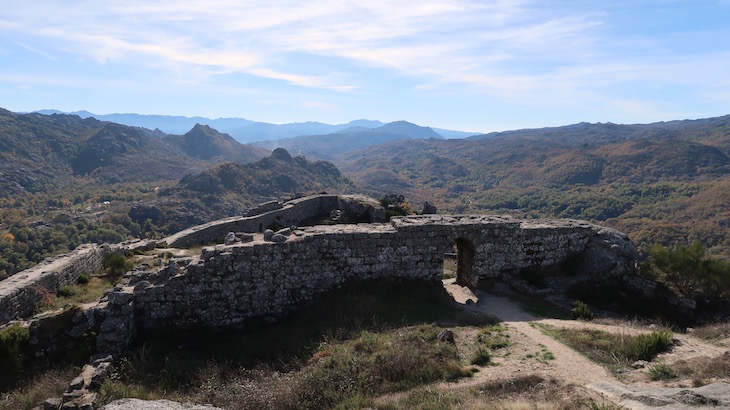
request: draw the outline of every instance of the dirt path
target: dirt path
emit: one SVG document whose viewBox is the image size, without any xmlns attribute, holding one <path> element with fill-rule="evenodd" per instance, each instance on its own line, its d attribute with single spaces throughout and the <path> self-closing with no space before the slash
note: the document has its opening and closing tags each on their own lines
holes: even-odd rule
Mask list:
<svg viewBox="0 0 730 410">
<path fill-rule="evenodd" d="M 479 292 L 479 302 L 475 308 L 485 313 L 496 316 L 506 324 L 512 344 L 510 356 L 498 362 L 501 366 L 491 367 L 479 373 L 491 373 L 489 377 L 503 378 L 515 375 L 515 371 L 519 373 L 536 373 L 546 377 L 554 378 L 577 384 L 583 385 L 599 380 L 603 380 L 613 378 L 604 368 L 592 362 L 577 352 L 543 333 L 531 323 L 542 319 L 525 312 L 510 299 Z M 545 360 L 545 352 L 550 352 L 555 359 Z M 524 360 L 529 355 L 533 355 L 535 360 Z"/>
<path fill-rule="evenodd" d="M 698 357 L 716 357 L 724 354 L 728 349 L 724 347 L 712 344 L 689 335 L 674 333 L 674 344 L 670 352 L 664 353 L 657 356 L 653 361 L 667 364 L 671 364 L 680 360 L 687 360 Z M 652 332 L 654 329 L 644 329 L 623 325 L 609 325 L 576 321 L 571 321 L 552 319 L 542 319 L 539 323 L 544 323 L 552 326 L 573 329 L 591 329 L 620 334 L 625 334 L 634 336 L 639 334 Z"/>
<path fill-rule="evenodd" d="M 525 312 L 514 302 L 504 297 L 496 296 L 479 291 L 476 296 L 469 290 L 458 286 L 449 281 L 444 285 L 457 302 L 465 304 L 467 300 L 479 300 L 476 304 L 468 303 L 465 308 L 476 310 L 499 318 L 506 326 L 510 342 L 509 353 L 504 355 L 494 354 L 493 365 L 484 366 L 471 378 L 461 380 L 455 383 L 443 383 L 442 386 L 468 386 L 482 384 L 489 381 L 506 379 L 523 375 L 534 374 L 581 385 L 613 378 L 604 368 L 594 363 L 575 351 L 543 333 L 530 323 L 543 319 Z M 457 344 L 462 350 L 473 344 L 477 331 L 464 328 L 457 332 Z"/>
<path fill-rule="evenodd" d="M 474 293 L 447 281 L 445 287 L 458 303 L 465 304 L 465 308 L 476 310 L 497 317 L 507 325 L 511 343 L 508 354 L 493 359 L 497 366 L 485 366 L 472 379 L 462 380 L 456 383 L 441 383 L 440 387 L 452 388 L 477 385 L 493 380 L 514 378 L 520 375 L 535 374 L 586 387 L 609 397 L 629 409 L 646 409 L 660 403 L 672 409 L 697 408 L 698 403 L 688 402 L 686 396 L 690 396 L 718 404 L 722 407 L 730 402 L 730 384 L 720 382 L 697 389 L 690 389 L 683 380 L 668 382 L 649 382 L 648 368 L 631 370 L 622 376 L 623 383 L 619 381 L 602 366 L 594 363 L 575 351 L 543 333 L 532 324 L 536 323 L 570 329 L 591 329 L 633 336 L 654 331 L 650 328 L 640 328 L 621 323 L 614 325 L 565 320 L 541 318 L 526 312 L 515 302 L 507 298 L 480 292 Z M 702 357 L 709 358 L 718 357 L 727 351 L 726 347 L 714 345 L 689 335 L 674 333 L 675 342 L 672 351 L 658 355 L 652 362 L 671 364 L 679 361 Z M 468 329 L 463 329 L 461 337 L 457 339 L 457 344 L 465 346 L 472 342 Z M 546 350 L 554 356 L 555 360 L 539 360 Z M 534 360 L 526 360 L 529 356 Z"/>
</svg>

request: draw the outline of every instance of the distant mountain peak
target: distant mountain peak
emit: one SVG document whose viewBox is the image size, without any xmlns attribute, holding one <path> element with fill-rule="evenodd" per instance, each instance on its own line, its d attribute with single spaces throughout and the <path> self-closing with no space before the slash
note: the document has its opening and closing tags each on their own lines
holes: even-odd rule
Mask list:
<svg viewBox="0 0 730 410">
<path fill-rule="evenodd" d="M 432 138 L 439 139 L 443 139 L 442 136 L 429 127 L 424 127 L 402 120 L 386 124 L 376 129 L 380 131 L 397 134 L 401 134 L 407 138 L 418 139 L 428 139 Z"/>
</svg>

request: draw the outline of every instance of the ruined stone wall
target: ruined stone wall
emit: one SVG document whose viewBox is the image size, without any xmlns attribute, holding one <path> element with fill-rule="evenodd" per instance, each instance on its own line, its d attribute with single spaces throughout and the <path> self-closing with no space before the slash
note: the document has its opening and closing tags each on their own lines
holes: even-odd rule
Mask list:
<svg viewBox="0 0 730 410">
<path fill-rule="evenodd" d="M 103 270 L 103 257 L 106 250 L 104 246 L 92 244 L 83 244 L 70 253 L 47 259 L 33 267 L 18 273 L 0 282 L 0 325 L 19 318 L 27 318 L 33 315 L 39 302 L 43 299 L 44 294 L 55 294 L 60 287 L 75 284 L 81 274 L 92 274 Z"/>
<path fill-rule="evenodd" d="M 187 247 L 210 243 L 224 236 L 229 232 L 261 232 L 274 223 L 287 227 L 298 224 L 303 220 L 325 213 L 338 208 L 339 197 L 335 195 L 313 195 L 286 202 L 280 207 L 266 206 L 261 212 L 256 208 L 252 210 L 254 215 L 227 218 L 190 228 L 163 239 L 170 247 Z"/>
<path fill-rule="evenodd" d="M 484 216 L 429 216 L 394 218 L 391 223 L 307 227 L 294 231 L 285 243 L 264 242 L 261 234 L 256 234 L 252 242 L 205 248 L 200 257 L 172 261 L 168 269 L 153 273 L 140 273 L 125 287 L 110 295 L 110 312 L 132 312 L 131 317 L 120 313 L 117 318 L 125 324 L 108 324 L 107 329 L 226 326 L 243 323 L 252 318 L 275 318 L 300 306 L 318 294 L 338 287 L 352 279 L 366 280 L 389 277 L 437 282 L 442 277 L 444 254 L 452 251 L 456 239 L 468 241 L 474 248 L 473 262 L 474 284 L 480 280 L 509 276 L 523 269 L 547 269 L 589 249 L 600 249 L 597 255 L 613 254 L 603 259 L 590 258 L 587 262 L 595 275 L 627 274 L 633 267 L 633 245 L 620 233 L 580 221 L 520 221 L 506 217 Z M 123 337 L 101 335 L 102 343 L 113 344 Z"/>
</svg>

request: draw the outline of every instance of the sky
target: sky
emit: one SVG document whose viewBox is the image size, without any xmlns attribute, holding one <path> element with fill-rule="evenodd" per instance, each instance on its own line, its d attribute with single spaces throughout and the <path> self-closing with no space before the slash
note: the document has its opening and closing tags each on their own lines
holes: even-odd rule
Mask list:
<svg viewBox="0 0 730 410">
<path fill-rule="evenodd" d="M 666 120 L 704 118 L 730 114 L 730 0 L 657 1 L 401 0 L 325 0 L 317 1 L 241 0 L 155 0 L 93 1 L 3 0 L 0 10 L 0 107 L 17 112 L 51 109 L 66 111 L 87 110 L 96 114 L 129 113 L 241 118 L 276 123 L 315 121 L 337 124 L 361 118 L 386 122 L 402 120 L 439 128 L 485 132 L 572 124 L 579 122 L 647 123 Z"/>
</svg>

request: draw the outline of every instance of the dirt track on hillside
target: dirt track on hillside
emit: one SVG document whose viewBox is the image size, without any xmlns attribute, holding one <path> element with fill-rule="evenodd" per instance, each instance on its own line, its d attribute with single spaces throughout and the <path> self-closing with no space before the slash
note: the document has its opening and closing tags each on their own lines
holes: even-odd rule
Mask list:
<svg viewBox="0 0 730 410">
<path fill-rule="evenodd" d="M 696 403 L 684 403 L 682 397 L 691 396 L 696 398 L 706 394 L 710 403 L 719 403 L 721 407 L 730 403 L 730 384 L 730 380 L 719 380 L 715 383 L 698 389 L 692 389 L 690 381 L 679 379 L 668 382 L 651 382 L 648 373 L 649 367 L 638 369 L 628 369 L 621 376 L 621 382 L 604 367 L 594 363 L 579 353 L 541 332 L 534 324 L 543 324 L 558 328 L 577 329 L 591 329 L 634 336 L 656 330 L 650 327 L 636 327 L 628 323 L 604 324 L 571 320 L 550 319 L 535 316 L 524 311 L 514 300 L 480 291 L 475 294 L 468 289 L 460 287 L 449 280 L 444 283 L 446 289 L 456 301 L 467 308 L 498 317 L 506 325 L 510 340 L 509 352 L 492 358 L 495 365 L 485 366 L 472 378 L 461 380 L 455 383 L 440 383 L 438 388 L 454 388 L 479 385 L 490 381 L 510 379 L 523 375 L 535 374 L 546 378 L 559 380 L 564 383 L 584 386 L 597 392 L 627 408 L 636 409 L 652 408 L 647 403 L 664 403 L 665 408 L 679 409 L 686 408 L 704 408 Z M 674 333 L 674 346 L 670 352 L 660 354 L 651 362 L 669 364 L 699 358 L 713 358 L 729 353 L 726 347 L 714 345 L 690 335 Z M 457 346 L 462 349 L 474 343 L 477 329 L 461 328 L 456 333 Z M 541 353 L 547 351 L 551 352 L 555 360 L 539 360 Z"/>
</svg>

